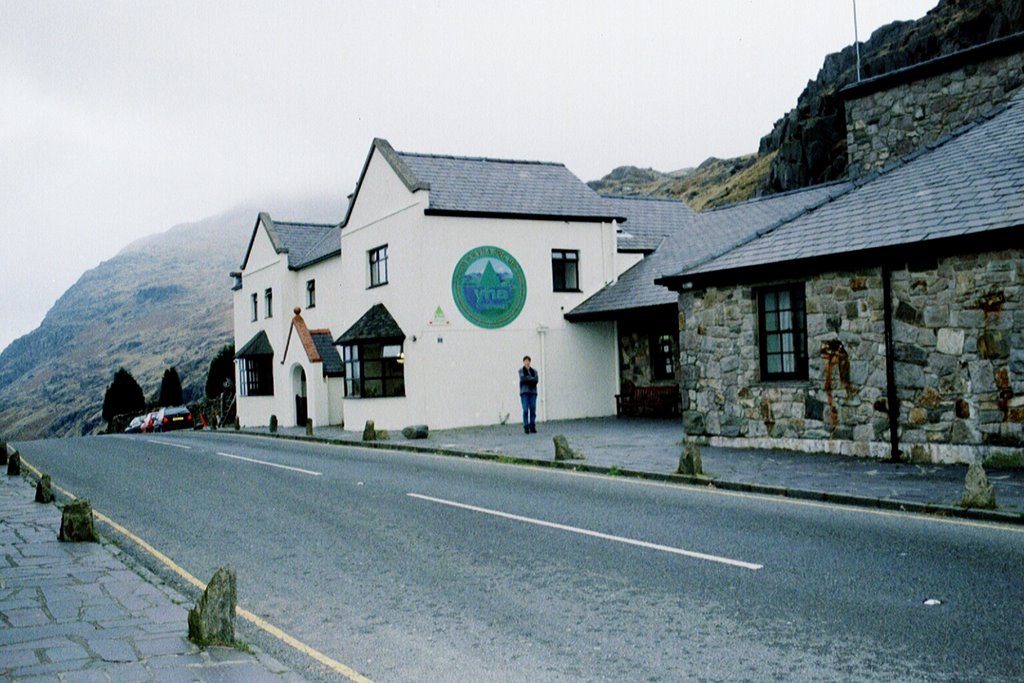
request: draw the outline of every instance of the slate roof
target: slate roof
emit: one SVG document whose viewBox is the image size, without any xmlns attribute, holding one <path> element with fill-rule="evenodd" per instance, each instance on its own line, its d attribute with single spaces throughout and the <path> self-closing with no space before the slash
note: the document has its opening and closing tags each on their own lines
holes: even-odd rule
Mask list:
<svg viewBox="0 0 1024 683">
<path fill-rule="evenodd" d="M 397 323 L 383 304 L 378 303 L 373 306 L 355 323 L 333 343 L 338 345 L 361 341 L 382 341 L 404 339 L 405 335 Z"/>
<path fill-rule="evenodd" d="M 686 264 L 695 264 L 728 250 L 758 231 L 769 229 L 849 191 L 852 183 L 840 182 L 759 198 L 686 217 L 675 232 L 668 235 L 658 249 L 621 275 L 617 281 L 607 286 L 565 315 L 566 319 L 574 321 L 616 318 L 627 311 L 677 304 L 677 293 L 654 283 L 654 279 L 677 272 Z M 623 227 L 628 230 L 630 222 Z"/>
<path fill-rule="evenodd" d="M 288 267 L 292 270 L 297 270 L 341 253 L 340 225 L 275 221 L 265 212 L 260 212 L 241 269 L 245 269 L 259 225 L 263 224 L 277 254 L 287 253 L 288 257 Z"/>
<path fill-rule="evenodd" d="M 696 220 L 696 213 L 682 201 L 664 198 L 636 197 L 607 197 L 604 199 L 613 206 L 616 213 L 620 213 L 626 217 L 626 224 L 619 227 L 617 238 L 618 252 L 652 253 L 666 237 L 678 230 L 688 221 Z"/>
<path fill-rule="evenodd" d="M 323 375 L 326 377 L 340 377 L 344 374 L 342 361 L 337 349 L 334 345 L 330 331 L 326 329 L 310 330 L 310 335 L 317 351 L 321 357 Z"/>
<path fill-rule="evenodd" d="M 267 335 L 265 331 L 261 330 L 235 353 L 235 359 L 250 357 L 272 355 L 274 352 Z"/>
<path fill-rule="evenodd" d="M 1024 87 L 1015 94 L 1006 106 L 892 165 L 857 182 L 856 189 L 816 209 L 758 235 L 718 257 L 679 268 L 670 281 L 692 280 L 707 274 L 788 263 L 803 262 L 824 257 L 854 256 L 949 238 L 975 237 L 993 231 L 1024 226 Z"/>
<path fill-rule="evenodd" d="M 411 192 L 429 190 L 429 206 L 425 213 L 437 215 L 462 215 L 593 221 L 624 220 L 613 207 L 560 163 L 424 154 L 395 151 L 387 141 L 379 138 L 374 140 L 371 152 L 378 150 Z"/>
</svg>

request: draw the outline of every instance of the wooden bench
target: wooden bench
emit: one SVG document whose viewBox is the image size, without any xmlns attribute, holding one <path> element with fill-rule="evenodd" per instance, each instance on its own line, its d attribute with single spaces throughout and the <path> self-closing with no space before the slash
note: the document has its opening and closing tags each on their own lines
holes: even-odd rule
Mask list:
<svg viewBox="0 0 1024 683">
<path fill-rule="evenodd" d="M 623 387 L 621 394 L 616 395 L 617 416 L 627 415 L 634 416 L 646 415 L 665 416 L 678 416 L 680 412 L 680 392 L 678 386 L 670 385 L 634 386 L 626 383 Z"/>
</svg>

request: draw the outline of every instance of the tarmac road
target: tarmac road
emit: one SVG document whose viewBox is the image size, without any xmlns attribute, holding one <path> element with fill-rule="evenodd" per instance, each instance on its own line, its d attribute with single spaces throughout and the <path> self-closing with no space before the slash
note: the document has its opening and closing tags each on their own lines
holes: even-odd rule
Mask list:
<svg viewBox="0 0 1024 683">
<path fill-rule="evenodd" d="M 226 433 L 182 432 L 157 435 L 97 437 L 18 443 L 25 459 L 205 581 L 224 563 L 238 572 L 240 604 L 307 644 L 377 681 L 746 680 L 1021 680 L 1024 676 L 1024 644 L 1019 634 L 1024 605 L 1024 535 L 1022 528 L 880 512 L 452 458 L 264 439 Z M 275 651 L 286 662 L 302 662 L 303 656 Z"/>
</svg>

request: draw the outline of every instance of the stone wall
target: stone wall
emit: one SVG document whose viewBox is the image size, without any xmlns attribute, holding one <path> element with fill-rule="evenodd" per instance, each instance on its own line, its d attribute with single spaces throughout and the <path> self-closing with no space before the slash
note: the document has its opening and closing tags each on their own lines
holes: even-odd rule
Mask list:
<svg viewBox="0 0 1024 683">
<path fill-rule="evenodd" d="M 680 294 L 681 385 L 684 405 L 683 423 L 689 440 L 719 446 L 787 449 L 883 458 L 890 454 L 881 268 L 811 275 L 805 282 L 808 343 L 808 381 L 761 382 L 758 353 L 756 300 L 751 286 L 734 286 Z M 1019 455 L 1024 439 L 1024 252 L 1018 249 L 980 255 L 960 256 L 895 269 L 892 275 L 894 316 L 895 376 L 900 409 L 898 432 L 903 456 L 917 462 L 971 462 L 1008 451 Z"/>
<path fill-rule="evenodd" d="M 860 95 L 857 88 L 852 88 L 846 104 L 848 175 L 855 178 L 882 167 L 889 162 L 911 153 L 977 119 L 998 105 L 1007 101 L 1012 93 L 1024 83 L 1024 54 L 1001 55 L 987 61 L 956 66 L 950 70 L 876 92 Z"/>
</svg>

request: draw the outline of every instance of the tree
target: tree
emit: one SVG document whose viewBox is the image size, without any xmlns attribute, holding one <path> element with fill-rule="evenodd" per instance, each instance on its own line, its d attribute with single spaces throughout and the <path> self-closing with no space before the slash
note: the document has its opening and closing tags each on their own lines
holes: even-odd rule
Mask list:
<svg viewBox="0 0 1024 683">
<path fill-rule="evenodd" d="M 112 382 L 105 392 L 102 412 L 102 416 L 109 426 L 116 417 L 129 414 L 137 414 L 143 412 L 146 408 L 146 403 L 143 391 L 129 371 L 122 367 L 116 371 Z"/>
<path fill-rule="evenodd" d="M 182 396 L 183 392 L 179 376 L 175 367 L 171 367 L 164 371 L 161 383 L 159 398 L 158 402 L 160 406 L 174 406 L 181 405 L 183 401 Z"/>
<path fill-rule="evenodd" d="M 226 389 L 226 385 L 233 393 L 234 375 L 234 360 L 235 348 L 233 344 L 222 346 L 210 364 L 205 389 L 206 396 L 211 399 L 219 397 Z"/>
</svg>

